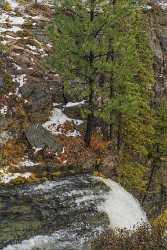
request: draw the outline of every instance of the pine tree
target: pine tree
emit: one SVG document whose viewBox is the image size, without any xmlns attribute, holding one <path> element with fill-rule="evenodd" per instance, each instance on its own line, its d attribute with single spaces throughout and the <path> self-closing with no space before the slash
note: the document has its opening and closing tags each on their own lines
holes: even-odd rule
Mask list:
<svg viewBox="0 0 167 250">
<path fill-rule="evenodd" d="M 98 0 L 83 1 L 79 0 L 66 0 L 62 1 L 57 1 L 56 6 L 55 24 L 50 29 L 51 38 L 54 42 L 55 51 L 54 56 L 50 59 L 50 63 L 60 74 L 63 78 L 66 90 L 74 94 L 75 93 L 84 99 L 86 99 L 88 104 L 83 113 L 84 113 L 87 122 L 85 134 L 85 142 L 87 146 L 90 144 L 93 128 L 93 124 L 97 109 L 97 102 L 99 94 L 98 78 L 101 74 L 105 74 L 110 71 L 109 68 L 110 62 L 106 62 L 106 57 L 108 50 L 108 39 L 106 39 L 108 27 L 110 26 L 111 18 L 111 4 L 106 1 Z"/>
<path fill-rule="evenodd" d="M 153 55 L 149 43 L 149 35 L 146 16 L 143 14 L 142 9 L 130 1 L 118 0 L 113 6 L 113 14 L 112 25 L 108 33 L 112 42 L 111 46 L 112 56 L 111 76 L 110 86 L 108 86 L 108 98 L 105 98 L 105 104 L 101 114 L 104 120 L 109 124 L 111 137 L 114 147 L 119 155 L 119 170 L 121 178 L 120 181 L 130 188 L 135 183 L 135 186 L 142 190 L 146 184 L 143 180 L 145 174 L 147 170 L 149 159 L 148 160 L 149 151 L 153 144 L 154 130 L 154 112 L 150 104 L 153 97 L 154 76 L 153 67 Z M 136 182 L 138 178 L 138 185 Z"/>
<path fill-rule="evenodd" d="M 54 51 L 53 55 L 49 60 L 50 65 L 62 76 L 66 92 L 80 96 L 83 99 L 87 100 L 88 106 L 83 110 L 87 123 L 85 134 L 85 139 L 86 145 L 90 144 L 93 127 L 93 123 L 95 119 L 102 119 L 104 123 L 108 126 L 108 136 L 111 140 L 115 153 L 119 155 L 119 160 L 118 165 L 120 181 L 126 186 L 130 188 L 134 187 L 143 192 L 146 188 L 147 180 L 143 180 L 149 168 L 150 152 L 154 146 L 155 136 L 155 115 L 151 105 L 151 101 L 153 97 L 154 74 L 153 69 L 153 56 L 150 46 L 149 35 L 146 17 L 141 7 L 131 0 L 117 0 L 113 1 L 93 0 L 86 1 L 76 0 L 65 0 L 56 2 L 56 12 L 53 25 L 50 28 L 50 36 L 54 44 Z"/>
<path fill-rule="evenodd" d="M 50 35 L 54 43 L 55 52 L 50 60 L 50 64 L 57 70 L 63 78 L 66 90 L 72 93 L 76 93 L 88 102 L 88 105 L 84 112 L 87 122 L 87 126 L 85 134 L 85 141 L 88 146 L 90 143 L 94 119 L 100 117 L 109 125 L 110 131 L 109 133 L 115 148 L 124 155 L 137 160 L 143 159 L 148 153 L 147 148 L 152 142 L 151 138 L 153 133 L 152 118 L 152 111 L 150 107 L 150 103 L 152 96 L 153 77 L 152 62 L 152 55 L 149 46 L 149 41 L 146 30 L 144 17 L 140 8 L 131 1 L 120 0 L 114 1 L 90 0 L 91 1 L 71 0 L 65 0 L 63 1 L 57 1 L 56 8 L 55 22 L 50 29 Z"/>
</svg>

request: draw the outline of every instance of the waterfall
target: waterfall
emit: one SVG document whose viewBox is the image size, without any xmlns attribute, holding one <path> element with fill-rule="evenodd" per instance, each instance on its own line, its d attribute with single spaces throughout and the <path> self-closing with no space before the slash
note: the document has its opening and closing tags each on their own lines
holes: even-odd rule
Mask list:
<svg viewBox="0 0 167 250">
<path fill-rule="evenodd" d="M 105 202 L 101 205 L 99 207 L 100 210 L 106 212 L 109 218 L 110 222 L 110 227 L 113 229 L 124 229 L 133 230 L 137 228 L 139 226 L 144 223 L 148 223 L 147 217 L 145 212 L 144 211 L 141 207 L 138 201 L 129 193 L 117 183 L 109 179 L 107 179 L 99 178 L 110 188 L 110 192 L 106 195 Z"/>
<path fill-rule="evenodd" d="M 32 250 L 36 249 L 43 250 L 90 250 L 89 242 L 90 242 L 107 229 L 125 228 L 131 230 L 135 229 L 144 223 L 148 223 L 146 215 L 139 203 L 131 194 L 126 191 L 118 184 L 112 180 L 99 177 L 93 177 L 88 175 L 67 177 L 54 181 L 46 181 L 40 184 L 25 185 L 3 191 L 3 197 L 9 196 L 12 202 L 8 201 L 11 205 L 10 209 L 11 213 L 4 214 L 5 220 L 1 222 L 4 229 L 4 236 L 2 231 L 1 236 L 5 242 L 1 245 L 3 250 Z M 10 222 L 13 226 L 12 203 L 16 203 L 19 213 L 14 212 L 16 229 L 21 217 L 29 225 L 29 229 L 24 228 L 24 234 L 17 238 L 11 230 Z M 34 225 L 38 219 L 39 228 L 33 231 Z M 19 198 L 22 201 L 20 206 Z M 6 217 L 8 221 L 6 225 Z M 9 230 L 9 235 L 6 234 Z M 1 215 L 1 207 L 0 212 Z"/>
</svg>

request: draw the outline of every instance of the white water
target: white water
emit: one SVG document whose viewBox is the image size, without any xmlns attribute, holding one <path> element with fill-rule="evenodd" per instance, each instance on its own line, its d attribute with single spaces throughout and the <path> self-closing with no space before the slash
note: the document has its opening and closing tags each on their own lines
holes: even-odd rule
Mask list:
<svg viewBox="0 0 167 250">
<path fill-rule="evenodd" d="M 105 193 L 101 189 L 98 193 L 94 194 L 91 189 L 88 188 L 83 190 L 70 190 L 68 193 L 69 200 L 75 194 L 79 195 L 75 201 L 79 210 L 81 202 L 89 202 L 90 200 L 95 201 L 97 196 L 102 197 L 106 200 L 101 204 L 97 204 L 95 202 L 94 206 L 97 206 L 98 210 L 105 212 L 108 216 L 110 223 L 110 227 L 113 229 L 125 228 L 129 230 L 134 230 L 142 224 L 148 222 L 146 215 L 139 203 L 132 195 L 123 189 L 120 185 L 113 181 L 109 179 L 105 179 L 100 177 L 91 177 L 94 179 L 101 182 L 105 183 L 110 189 L 110 191 Z M 64 250 L 68 248 L 78 250 L 89 250 L 89 246 L 85 248 L 84 244 L 87 238 L 91 238 L 91 237 L 83 235 L 79 237 L 78 236 L 76 231 L 72 229 L 63 229 L 55 232 L 49 235 L 38 235 L 31 238 L 20 243 L 8 246 L 3 248 L 3 250 L 32 250 L 36 249 L 41 250 L 58 250 L 62 249 Z M 64 186 L 69 185 L 70 181 L 69 180 L 59 181 L 60 182 L 52 181 L 54 182 L 48 181 L 44 183 L 38 185 L 31 189 L 32 192 L 42 191 L 45 196 L 45 192 L 55 192 L 57 186 L 64 185 Z M 91 228 L 97 235 L 105 230 L 101 227 Z M 78 226 L 75 227 L 79 230 Z M 64 195 L 68 191 L 65 191 Z"/>
<path fill-rule="evenodd" d="M 99 210 L 106 212 L 109 218 L 110 222 L 110 227 L 113 229 L 124 229 L 133 230 L 135 229 L 144 223 L 148 223 L 148 220 L 146 214 L 141 207 L 138 201 L 129 193 L 117 183 L 109 179 L 104 179 L 99 177 L 95 177 L 97 178 L 104 182 L 111 190 L 107 195 L 106 193 L 106 200 L 103 204 L 99 206 Z"/>
<path fill-rule="evenodd" d="M 53 235 L 48 236 L 44 235 L 38 236 L 36 236 L 28 240 L 24 240 L 21 244 L 10 245 L 2 249 L 5 250 L 30 250 L 39 249 L 43 249 L 48 250 L 46 249 L 53 250 L 59 250 L 60 247 L 65 247 L 64 249 L 69 247 L 69 243 L 67 239 L 67 238 L 71 237 L 71 241 L 72 239 L 74 240 L 76 236 L 75 234 L 70 234 L 67 232 L 61 231 L 61 230 L 56 233 L 51 234 Z M 63 238 L 66 238 L 66 240 L 62 241 L 60 240 L 63 240 Z M 61 241 L 59 243 L 56 241 Z"/>
</svg>

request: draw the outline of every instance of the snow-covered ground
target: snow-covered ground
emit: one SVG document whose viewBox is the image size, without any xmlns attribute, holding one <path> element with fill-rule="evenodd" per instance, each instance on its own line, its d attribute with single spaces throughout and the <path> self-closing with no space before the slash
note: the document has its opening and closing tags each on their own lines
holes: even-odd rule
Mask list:
<svg viewBox="0 0 167 250">
<path fill-rule="evenodd" d="M 46 51 L 48 51 L 49 47 L 45 44 L 43 44 L 35 38 L 22 35 L 22 32 L 26 30 L 27 29 L 22 26 L 26 23 L 30 23 L 34 26 L 44 17 L 40 15 L 36 16 L 32 15 L 28 15 L 24 8 L 24 4 L 16 0 L 10 0 L 6 2 L 8 2 L 12 8 L 12 10 L 6 11 L 8 10 L 0 9 L 0 39 L 2 44 L 9 47 L 10 49 L 10 45 L 13 49 L 15 47 L 17 48 L 21 48 L 22 50 L 27 52 L 27 57 L 32 55 L 32 65 L 34 60 L 33 56 L 39 57 L 44 57 L 48 55 Z M 27 78 L 26 74 L 28 71 L 28 67 L 26 70 L 22 69 L 22 65 L 19 65 L 15 63 L 15 58 L 12 58 L 13 62 L 13 64 L 16 68 L 16 71 L 14 75 L 12 75 L 13 82 L 15 82 L 17 86 L 18 85 L 15 91 L 9 93 L 9 96 L 14 95 L 21 97 L 20 90 L 21 87 L 27 82 Z M 29 39 L 34 41 L 35 45 L 37 46 L 29 44 Z M 15 57 L 20 56 L 20 53 L 15 53 Z M 21 31 L 21 34 L 16 32 Z M 23 42 L 21 41 L 24 40 Z"/>
<path fill-rule="evenodd" d="M 24 24 L 25 20 L 22 16 L 18 16 L 14 10 L 15 9 L 14 6 L 17 6 L 17 3 L 12 1 L 11 0 L 11 4 L 13 2 L 13 10 L 12 12 L 3 10 L 1 10 L 0 17 L 0 33 L 10 32 L 14 32 L 15 33 L 23 29 L 22 28 L 21 26 Z M 8 24 L 11 27 L 7 27 L 4 25 Z"/>
<path fill-rule="evenodd" d="M 77 126 L 82 124 L 84 122 L 81 120 L 69 118 L 67 115 L 65 115 L 61 109 L 55 108 L 54 108 L 50 117 L 49 116 L 49 120 L 43 124 L 43 127 L 47 129 L 54 134 L 64 134 L 64 133 L 62 130 L 61 125 L 66 124 L 64 123 L 68 122 L 72 123 Z M 78 136 L 80 135 L 79 131 L 75 130 L 73 131 L 67 131 L 65 134 L 67 136 Z"/>
<path fill-rule="evenodd" d="M 34 173 L 28 172 L 30 167 L 35 167 L 39 165 L 39 163 L 38 162 L 34 162 L 27 157 L 29 156 L 25 156 L 25 157 L 18 162 L 19 163 L 12 164 L 12 167 L 20 168 L 25 167 L 28 171 L 23 173 L 15 172 L 16 173 L 11 173 L 10 171 L 10 167 L 8 166 L 0 169 L 0 183 L 7 184 L 8 184 L 12 181 L 18 178 L 19 177 L 25 178 L 26 179 L 30 178 L 33 174 Z"/>
</svg>

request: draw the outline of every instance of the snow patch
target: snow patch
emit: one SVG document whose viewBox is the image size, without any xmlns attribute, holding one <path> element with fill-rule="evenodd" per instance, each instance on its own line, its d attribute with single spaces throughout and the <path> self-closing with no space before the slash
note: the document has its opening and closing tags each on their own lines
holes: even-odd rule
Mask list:
<svg viewBox="0 0 167 250">
<path fill-rule="evenodd" d="M 0 176 L 0 182 L 6 184 L 7 184 L 16 179 L 19 177 L 21 177 L 27 179 L 30 177 L 31 177 L 32 173 L 27 172 L 25 173 L 9 173 L 5 174 L 2 176 Z"/>
<path fill-rule="evenodd" d="M 20 83 L 19 84 L 19 88 L 21 88 L 26 82 L 27 81 L 26 74 L 21 74 L 23 75 L 15 76 L 13 77 L 13 81 Z"/>
<path fill-rule="evenodd" d="M 49 118 L 49 119 L 50 120 L 43 124 L 43 127 L 47 129 L 54 134 L 63 134 L 63 133 L 59 127 L 59 126 L 65 124 L 63 123 L 70 122 L 75 124 L 73 125 L 80 125 L 84 122 L 82 120 L 74 119 L 70 118 L 61 111 L 63 110 L 56 108 L 54 108 L 53 112 L 52 110 L 52 114 Z M 78 136 L 80 135 L 79 131 L 75 130 L 73 131 L 68 131 L 66 134 L 66 136 Z"/>
<path fill-rule="evenodd" d="M 84 105 L 86 101 L 84 100 L 80 102 L 68 102 L 64 107 L 68 108 L 73 107 L 80 106 Z"/>
<path fill-rule="evenodd" d="M 40 163 L 36 163 L 32 161 L 29 159 L 24 159 L 23 161 L 19 162 L 18 166 L 23 167 L 29 167 L 38 166 L 39 164 Z"/>
<path fill-rule="evenodd" d="M 0 114 L 2 115 L 6 115 L 8 110 L 8 108 L 5 104 L 4 106 L 0 108 Z"/>
</svg>

